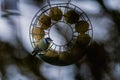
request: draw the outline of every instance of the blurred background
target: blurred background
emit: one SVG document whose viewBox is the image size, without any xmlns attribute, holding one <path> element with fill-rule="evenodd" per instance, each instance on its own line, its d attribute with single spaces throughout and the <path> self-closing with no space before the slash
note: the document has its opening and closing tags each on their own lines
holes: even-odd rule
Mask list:
<svg viewBox="0 0 120 80">
<path fill-rule="evenodd" d="M 55 66 L 46 63 L 41 60 L 38 59 L 30 54 L 33 49 L 30 43 L 29 34 L 29 27 L 32 19 L 38 10 L 47 4 L 46 0 L 0 0 L 0 80 L 120 80 L 120 27 L 120 0 L 71 0 L 71 3 L 76 5 L 79 7 L 87 14 L 91 21 L 93 28 L 93 42 L 90 47 L 86 50 L 86 54 L 83 58 L 83 59 L 75 63 L 75 64 L 63 67 Z M 67 2 L 67 0 L 51 0 L 51 3 Z"/>
</svg>

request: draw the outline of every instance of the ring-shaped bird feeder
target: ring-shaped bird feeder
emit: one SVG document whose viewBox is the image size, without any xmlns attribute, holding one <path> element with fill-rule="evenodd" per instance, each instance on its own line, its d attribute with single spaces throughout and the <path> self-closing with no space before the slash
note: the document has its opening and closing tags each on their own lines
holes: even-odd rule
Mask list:
<svg viewBox="0 0 120 80">
<path fill-rule="evenodd" d="M 69 1 L 66 3 L 60 3 L 52 4 L 51 5 L 50 0 L 47 0 L 48 4 L 41 8 L 35 15 L 30 25 L 30 29 L 29 31 L 31 44 L 33 48 L 34 49 L 41 39 L 48 37 L 52 39 L 53 40 L 50 44 L 49 48 L 37 54 L 37 57 L 50 64 L 60 66 L 64 66 L 72 64 L 76 62 L 81 59 L 84 55 L 85 54 L 84 52 L 87 47 L 91 44 L 93 36 L 93 29 L 90 21 L 85 12 L 77 6 L 71 3 L 70 4 L 71 0 L 67 0 Z"/>
</svg>

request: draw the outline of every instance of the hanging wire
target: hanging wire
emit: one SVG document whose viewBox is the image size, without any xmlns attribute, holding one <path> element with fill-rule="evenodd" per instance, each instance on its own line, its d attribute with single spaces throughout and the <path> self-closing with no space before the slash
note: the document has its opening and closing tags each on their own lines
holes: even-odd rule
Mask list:
<svg viewBox="0 0 120 80">
<path fill-rule="evenodd" d="M 71 0 L 68 0 L 68 2 L 66 6 L 68 7 L 69 3 L 70 5 Z"/>
<path fill-rule="evenodd" d="M 47 0 L 47 2 L 51 9 L 51 5 L 50 0 Z"/>
<path fill-rule="evenodd" d="M 68 5 L 71 1 L 72 0 L 68 0 Z"/>
<path fill-rule="evenodd" d="M 48 5 L 51 7 L 51 5 L 50 0 L 47 0 Z M 68 0 L 67 5 L 68 6 L 70 4 L 71 0 Z"/>
</svg>

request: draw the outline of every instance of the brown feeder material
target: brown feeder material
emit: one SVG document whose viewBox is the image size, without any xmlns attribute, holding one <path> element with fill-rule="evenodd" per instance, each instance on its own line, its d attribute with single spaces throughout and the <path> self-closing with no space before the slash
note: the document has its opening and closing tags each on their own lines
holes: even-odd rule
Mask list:
<svg viewBox="0 0 120 80">
<path fill-rule="evenodd" d="M 59 55 L 57 51 L 53 50 L 50 50 L 46 51 L 44 55 L 39 55 L 42 59 L 48 63 L 55 65 L 61 65 L 59 61 Z"/>
<path fill-rule="evenodd" d="M 70 56 L 70 53 L 66 52 L 62 52 L 61 54 L 60 52 L 59 59 L 63 61 L 68 60 L 69 60 L 69 59 L 65 57 Z"/>
<path fill-rule="evenodd" d="M 61 19 L 62 17 L 62 13 L 61 9 L 58 8 L 58 7 L 54 7 L 50 9 L 50 11 L 49 16 L 50 16 L 52 20 L 57 21 Z"/>
<path fill-rule="evenodd" d="M 59 52 L 52 50 L 49 51 L 49 49 L 44 55 L 42 58 L 42 59 L 51 64 L 63 66 L 72 64 L 76 62 L 77 61 L 82 58 L 83 54 L 82 50 L 79 48 L 75 47 L 75 49 L 74 47 L 70 53 L 66 52 L 57 53 Z"/>
<path fill-rule="evenodd" d="M 39 27 L 34 27 L 32 31 L 32 35 L 36 42 L 37 41 L 38 41 L 44 37 L 45 33 L 43 29 Z"/>
<path fill-rule="evenodd" d="M 80 17 L 78 13 L 77 13 L 73 10 L 69 10 L 71 11 L 67 11 L 64 15 L 66 22 L 71 23 L 69 24 L 73 24 L 77 22 L 78 22 L 79 18 Z"/>
<path fill-rule="evenodd" d="M 65 63 L 70 64 L 72 59 L 74 58 L 72 57 L 71 53 L 66 52 L 62 52 L 59 57 L 59 59 Z"/>
<path fill-rule="evenodd" d="M 75 28 L 77 32 L 82 33 L 86 33 L 84 32 L 88 31 L 89 27 L 89 25 L 87 21 L 80 21 L 76 24 Z"/>
<path fill-rule="evenodd" d="M 72 64 L 76 62 L 77 61 L 82 58 L 83 54 L 83 51 L 80 47 L 78 43 L 76 43 L 76 45 L 70 50 L 71 52 L 70 53 L 66 52 L 61 53 L 59 57 L 59 59 L 67 64 Z"/>
<path fill-rule="evenodd" d="M 77 39 L 77 41 L 80 45 L 80 46 L 84 47 L 88 45 L 91 39 L 89 35 L 87 34 L 80 34 Z"/>
<path fill-rule="evenodd" d="M 48 29 L 50 27 L 51 23 L 51 18 L 48 16 L 44 14 L 41 16 L 40 15 L 39 24 L 43 29 Z"/>
<path fill-rule="evenodd" d="M 58 54 L 57 51 L 52 50 L 48 50 L 45 54 L 45 56 L 53 58 L 58 58 Z"/>
</svg>

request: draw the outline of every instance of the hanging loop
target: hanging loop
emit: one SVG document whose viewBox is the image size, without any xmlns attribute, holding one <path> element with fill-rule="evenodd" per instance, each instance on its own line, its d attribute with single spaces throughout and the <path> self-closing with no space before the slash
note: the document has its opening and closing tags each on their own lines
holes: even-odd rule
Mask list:
<svg viewBox="0 0 120 80">
<path fill-rule="evenodd" d="M 68 5 L 71 1 L 72 0 L 68 0 Z"/>
<path fill-rule="evenodd" d="M 50 6 L 50 0 L 47 0 L 47 2 Z M 72 0 L 68 0 L 68 5 L 71 1 Z"/>
<path fill-rule="evenodd" d="M 50 0 L 47 0 L 48 5 L 51 7 Z"/>
<path fill-rule="evenodd" d="M 50 4 L 50 0 L 47 0 L 47 3 Z"/>
<path fill-rule="evenodd" d="M 69 3 L 70 5 L 71 0 L 68 0 L 68 2 L 66 6 L 68 7 Z"/>
</svg>

